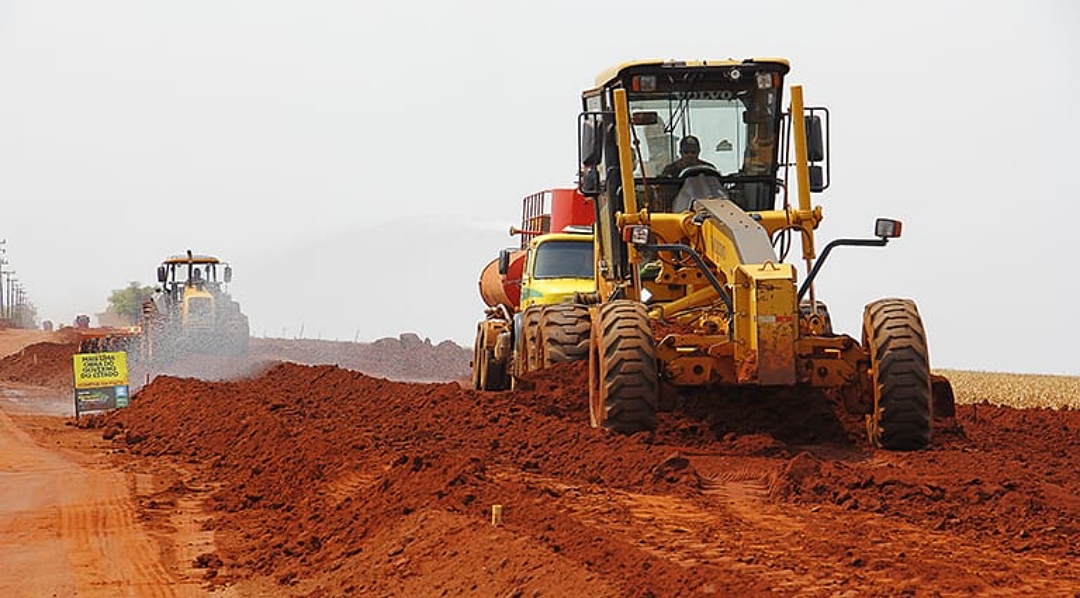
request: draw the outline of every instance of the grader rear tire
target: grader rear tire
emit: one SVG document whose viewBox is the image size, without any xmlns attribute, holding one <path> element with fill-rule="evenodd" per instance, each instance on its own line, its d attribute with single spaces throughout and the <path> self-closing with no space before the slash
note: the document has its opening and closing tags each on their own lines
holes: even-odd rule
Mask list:
<svg viewBox="0 0 1080 598">
<path fill-rule="evenodd" d="M 867 305 L 864 312 L 863 341 L 871 356 L 871 373 L 874 392 L 874 406 L 868 422 L 868 432 L 871 444 L 888 450 L 923 450 L 929 445 L 931 436 L 932 406 L 931 379 L 926 338 L 922 322 L 914 302 L 906 299 L 882 299 Z"/>
<path fill-rule="evenodd" d="M 590 411 L 590 422 L 593 427 L 604 427 L 623 434 L 655 429 L 659 397 L 659 380 L 654 341 L 645 306 L 635 301 L 617 300 L 602 306 L 592 326 L 589 355 L 590 363 L 589 401 Z"/>
<path fill-rule="evenodd" d="M 591 326 L 588 308 L 584 305 L 568 304 L 548 305 L 541 311 L 539 323 L 541 347 L 540 356 L 541 365 L 545 368 L 557 363 L 585 360 L 588 355 Z"/>
</svg>

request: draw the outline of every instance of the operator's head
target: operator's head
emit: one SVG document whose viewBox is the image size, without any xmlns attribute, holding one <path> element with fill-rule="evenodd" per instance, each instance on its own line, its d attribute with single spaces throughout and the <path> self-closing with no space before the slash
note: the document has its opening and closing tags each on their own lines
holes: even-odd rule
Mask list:
<svg viewBox="0 0 1080 598">
<path fill-rule="evenodd" d="M 689 135 L 682 138 L 679 148 L 680 154 L 684 156 L 697 156 L 700 152 L 700 142 L 695 136 Z"/>
</svg>

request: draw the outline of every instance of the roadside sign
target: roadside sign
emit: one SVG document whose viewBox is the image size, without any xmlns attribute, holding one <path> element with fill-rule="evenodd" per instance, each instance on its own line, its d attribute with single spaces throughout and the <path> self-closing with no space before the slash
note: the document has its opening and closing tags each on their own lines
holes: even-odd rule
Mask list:
<svg viewBox="0 0 1080 598">
<path fill-rule="evenodd" d="M 127 354 L 123 352 L 107 352 L 103 353 L 78 353 L 73 356 L 75 406 L 76 420 L 81 412 L 102 411 L 125 407 L 129 404 L 129 391 L 127 365 Z"/>
</svg>

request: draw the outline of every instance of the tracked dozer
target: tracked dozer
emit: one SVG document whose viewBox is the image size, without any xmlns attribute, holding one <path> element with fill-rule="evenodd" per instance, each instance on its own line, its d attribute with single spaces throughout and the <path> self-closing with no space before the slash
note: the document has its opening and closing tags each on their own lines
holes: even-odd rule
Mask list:
<svg viewBox="0 0 1080 598">
<path fill-rule="evenodd" d="M 933 415 L 950 415 L 954 407 L 948 381 L 931 376 L 925 329 L 914 301 L 902 297 L 872 301 L 864 310 L 861 335 L 854 337 L 833 331 L 828 311 L 815 292 L 814 280 L 833 250 L 845 246 L 883 246 L 901 234 L 900 221 L 877 219 L 873 237 L 831 240 L 819 254 L 814 234 L 823 218 L 822 207 L 811 205 L 811 195 L 829 187 L 829 110 L 803 106 L 803 88 L 783 86 L 790 65 L 783 58 L 709 61 L 645 61 L 623 64 L 600 74 L 594 87 L 583 93 L 583 111 L 579 118 L 579 191 L 592 202 L 595 215 L 596 291 L 576 296 L 585 307 L 558 335 L 564 344 L 569 330 L 588 342 L 590 423 L 624 433 L 654 429 L 662 390 L 684 387 L 783 389 L 823 389 L 841 398 L 850 411 L 866 414 L 870 443 L 887 449 L 910 450 L 929 446 Z M 540 347 L 547 341 L 547 331 L 537 328 Z M 797 244 L 802 253 L 789 261 Z M 803 279 L 793 261 L 801 260 Z"/>
<path fill-rule="evenodd" d="M 186 354 L 199 354 L 225 356 L 240 356 L 248 354 L 249 334 L 249 321 L 225 287 L 232 279 L 232 267 L 215 257 L 206 255 L 195 255 L 189 249 L 186 254 L 166 258 L 157 270 L 158 287 L 153 297 L 143 305 L 141 323 L 142 337 L 140 345 L 143 359 L 151 363 L 164 363 Z"/>
</svg>

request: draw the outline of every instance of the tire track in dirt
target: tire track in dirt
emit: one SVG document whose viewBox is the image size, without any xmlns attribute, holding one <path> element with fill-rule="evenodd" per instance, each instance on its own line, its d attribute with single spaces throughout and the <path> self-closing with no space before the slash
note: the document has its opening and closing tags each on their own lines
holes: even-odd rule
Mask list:
<svg viewBox="0 0 1080 598">
<path fill-rule="evenodd" d="M 0 526 L 4 540 L 0 544 L 0 561 L 11 573 L 0 580 L 0 593 L 7 595 L 76 595 L 84 597 L 144 596 L 154 598 L 205 596 L 207 592 L 197 580 L 178 574 L 176 563 L 162 559 L 168 551 L 140 523 L 136 502 L 129 488 L 134 484 L 133 475 L 100 468 L 92 463 L 80 463 L 77 455 L 52 451 L 39 445 L 4 412 L 0 410 L 0 471 L 5 478 L 0 510 Z M 182 538 L 173 536 L 168 541 L 177 541 Z"/>
<path fill-rule="evenodd" d="M 937 531 L 891 519 L 830 506 L 809 506 L 798 508 L 770 501 L 769 494 L 769 459 L 754 459 L 761 467 L 740 466 L 703 477 L 701 496 L 686 497 L 643 494 L 586 485 L 568 485 L 557 479 L 510 470 L 497 472 L 501 481 L 546 489 L 560 514 L 618 541 L 701 576 L 701 593 L 724 592 L 706 581 L 711 577 L 743 577 L 782 595 L 819 596 L 852 596 L 917 595 L 932 587 L 939 596 L 1002 595 L 1073 595 L 1080 584 L 1074 565 L 1066 559 L 1030 558 L 1030 572 L 1021 580 L 1001 565 L 1023 556 L 987 547 L 977 541 L 962 542 L 952 533 Z M 708 471 L 724 459 L 696 465 Z M 836 520 L 851 521 L 845 530 L 837 530 Z"/>
</svg>

